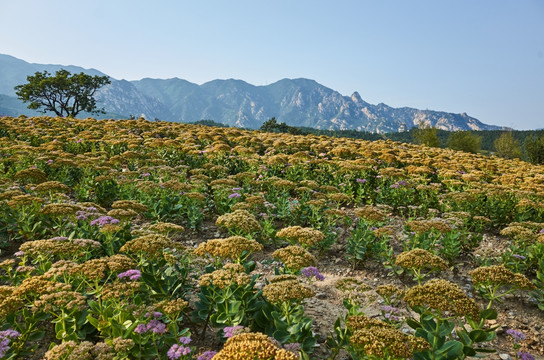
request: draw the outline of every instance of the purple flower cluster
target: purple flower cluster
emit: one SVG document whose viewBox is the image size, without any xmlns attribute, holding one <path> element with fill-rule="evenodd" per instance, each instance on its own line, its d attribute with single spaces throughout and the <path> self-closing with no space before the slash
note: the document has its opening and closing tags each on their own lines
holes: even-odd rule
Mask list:
<svg viewBox="0 0 544 360">
<path fill-rule="evenodd" d="M 61 242 L 69 240 L 67 239 L 69 238 L 62 236 L 57 236 L 59 237 L 55 237 L 48 239 L 51 241 L 57 241 Z"/>
<path fill-rule="evenodd" d="M 241 194 L 236 192 L 231 194 L 227 197 L 230 199 L 235 198 L 240 198 L 241 196 Z"/>
<path fill-rule="evenodd" d="M 247 330 L 244 326 L 238 325 L 239 326 L 225 327 L 223 330 L 225 339 L 226 338 L 230 338 L 236 335 L 242 334 L 243 333 L 248 332 L 248 328 Z"/>
<path fill-rule="evenodd" d="M 117 275 L 119 276 L 116 276 L 120 279 L 127 277 L 131 280 L 136 281 L 134 280 L 138 280 L 141 276 L 141 272 L 139 270 L 135 269 L 131 269 L 129 270 L 128 270 Z"/>
<path fill-rule="evenodd" d="M 140 324 L 136 327 L 134 331 L 139 334 L 142 334 L 147 332 L 151 332 L 157 334 L 164 334 L 166 331 L 166 324 L 162 322 L 159 320 L 154 319 L 145 324 Z"/>
<path fill-rule="evenodd" d="M 156 312 L 149 313 L 149 312 L 145 314 L 146 317 L 159 318 L 163 315 L 161 312 L 154 311 Z"/>
<path fill-rule="evenodd" d="M 402 313 L 401 309 L 389 305 L 385 305 L 381 307 L 382 312 L 384 313 L 384 317 L 388 320 L 396 322 L 401 321 L 401 317 L 400 316 Z"/>
<path fill-rule="evenodd" d="M 120 223 L 120 221 L 110 216 L 102 216 L 90 222 L 91 227 L 96 225 L 100 227 L 102 227 L 109 224 L 116 224 Z"/>
<path fill-rule="evenodd" d="M 517 354 L 517 358 L 520 360 L 535 360 L 534 356 L 528 353 L 520 351 L 518 351 Z"/>
<path fill-rule="evenodd" d="M 84 210 L 80 210 L 76 212 L 76 219 L 79 220 L 85 220 L 89 219 L 89 217 L 95 218 L 100 216 L 100 214 L 96 208 L 94 207 L 88 207 Z"/>
<path fill-rule="evenodd" d="M 402 180 L 400 181 L 399 181 L 395 184 L 390 185 L 390 188 L 398 188 L 402 186 L 406 186 L 407 184 L 407 182 L 403 180 Z"/>
<path fill-rule="evenodd" d="M 299 343 L 289 343 L 284 345 L 283 344 L 283 348 L 288 351 L 292 352 L 297 353 L 301 350 L 301 344 Z"/>
<path fill-rule="evenodd" d="M 319 281 L 323 281 L 325 278 L 319 271 L 316 267 L 310 266 L 301 270 L 303 276 L 309 279 L 314 278 Z"/>
<path fill-rule="evenodd" d="M 186 345 L 191 342 L 191 338 L 189 337 L 180 337 L 179 340 L 180 344 L 175 344 L 168 350 L 167 355 L 170 360 L 176 360 L 183 356 L 187 355 L 191 352 L 191 348 L 182 345 Z"/>
<path fill-rule="evenodd" d="M 517 254 L 516 254 L 511 255 L 515 258 L 522 260 L 525 260 L 526 258 L 525 256 Z"/>
<path fill-rule="evenodd" d="M 197 357 L 197 360 L 210 360 L 218 353 L 215 351 L 205 351 L 205 352 L 201 354 L 201 355 Z"/>
<path fill-rule="evenodd" d="M 168 350 L 167 354 L 168 358 L 172 360 L 176 360 L 180 358 L 182 356 L 188 355 L 191 351 L 191 349 L 182 345 L 176 344 L 175 344 Z"/>
<path fill-rule="evenodd" d="M 0 358 L 3 358 L 7 352 L 10 348 L 9 343 L 10 345 L 10 340 L 14 339 L 20 336 L 20 333 L 14 330 L 10 329 L 2 331 L 0 331 Z"/>
<path fill-rule="evenodd" d="M 525 334 L 520 331 L 512 329 L 509 329 L 505 332 L 509 335 L 513 337 L 515 341 L 521 341 L 526 339 Z"/>
</svg>

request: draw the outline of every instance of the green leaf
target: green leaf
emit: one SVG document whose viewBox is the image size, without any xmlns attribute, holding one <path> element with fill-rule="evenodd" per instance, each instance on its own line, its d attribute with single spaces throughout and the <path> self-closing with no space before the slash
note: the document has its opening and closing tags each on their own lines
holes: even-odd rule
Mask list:
<svg viewBox="0 0 544 360">
<path fill-rule="evenodd" d="M 99 323 L 98 319 L 94 318 L 93 316 L 89 314 L 87 317 L 87 321 L 94 327 L 97 329 L 98 329 L 98 323 Z"/>
<path fill-rule="evenodd" d="M 240 301 L 233 301 L 228 304 L 228 308 L 229 314 L 233 314 L 233 315 L 238 313 L 242 304 L 242 302 Z"/>
<path fill-rule="evenodd" d="M 444 323 L 440 326 L 439 331 L 439 336 L 446 336 L 451 334 L 454 329 L 455 325 L 453 322 L 444 321 Z"/>
<path fill-rule="evenodd" d="M 285 330 L 283 329 L 278 329 L 273 333 L 273 337 L 281 343 L 286 343 L 289 339 L 291 336 L 291 334 Z"/>
<path fill-rule="evenodd" d="M 464 345 L 463 350 L 464 355 L 468 356 L 472 356 L 471 357 L 476 355 L 476 351 L 471 347 L 469 346 L 465 346 Z"/>
<path fill-rule="evenodd" d="M 476 329 L 477 330 L 472 330 L 469 334 L 470 339 L 474 342 L 481 342 L 486 341 L 488 336 L 487 332 L 482 330 Z"/>
<path fill-rule="evenodd" d="M 28 341 L 38 341 L 43 339 L 45 335 L 45 331 L 35 331 L 37 332 L 33 332 L 28 338 Z"/>
<path fill-rule="evenodd" d="M 496 310 L 491 308 L 490 309 L 486 309 L 481 312 L 480 315 L 480 316 L 482 319 L 491 320 L 497 319 L 498 314 Z"/>
<path fill-rule="evenodd" d="M 444 344 L 436 353 L 440 355 L 445 355 L 446 360 L 452 360 L 459 359 L 463 353 L 463 345 L 461 342 L 453 340 L 454 341 L 449 341 Z"/>
<path fill-rule="evenodd" d="M 244 264 L 243 265 L 247 274 L 251 273 L 256 267 L 256 262 L 254 261 L 250 261 Z"/>
<path fill-rule="evenodd" d="M 422 325 L 420 323 L 415 320 L 408 318 L 406 321 L 407 325 L 411 327 L 413 329 L 418 329 L 422 327 Z"/>
</svg>

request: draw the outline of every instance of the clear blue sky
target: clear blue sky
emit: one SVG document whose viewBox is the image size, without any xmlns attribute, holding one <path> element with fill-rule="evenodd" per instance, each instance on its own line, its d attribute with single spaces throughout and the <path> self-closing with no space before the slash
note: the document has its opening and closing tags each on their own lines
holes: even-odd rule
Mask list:
<svg viewBox="0 0 544 360">
<path fill-rule="evenodd" d="M 284 78 L 310 78 L 345 95 L 358 91 L 365 101 L 376 104 L 382 102 L 395 107 L 406 106 L 459 113 L 465 112 L 487 123 L 526 129 L 544 127 L 544 0 L 397 0 L 353 1 L 295 0 L 213 0 L 176 1 L 170 0 L 0 0 L 0 53 L 9 54 L 29 62 L 70 65 L 95 68 L 117 79 L 166 78 L 179 77 L 199 84 L 215 79 L 237 78 L 256 85 L 265 85 Z"/>
</svg>

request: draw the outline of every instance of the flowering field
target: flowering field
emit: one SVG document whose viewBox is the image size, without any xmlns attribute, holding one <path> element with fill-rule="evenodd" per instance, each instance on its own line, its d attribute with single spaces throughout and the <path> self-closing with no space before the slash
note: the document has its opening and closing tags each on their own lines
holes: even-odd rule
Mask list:
<svg viewBox="0 0 544 360">
<path fill-rule="evenodd" d="M 312 136 L 298 136 L 139 120 L 114 121 L 86 119 L 5 117 L 0 119 L 0 359 L 359 359 L 461 359 L 476 356 L 527 359 L 544 355 L 544 166 L 387 141 L 373 142 Z"/>
</svg>

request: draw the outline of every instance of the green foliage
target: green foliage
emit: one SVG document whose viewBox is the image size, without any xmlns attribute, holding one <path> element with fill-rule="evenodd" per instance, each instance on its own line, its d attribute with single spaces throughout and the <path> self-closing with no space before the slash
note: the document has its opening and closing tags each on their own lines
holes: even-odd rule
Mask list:
<svg viewBox="0 0 544 360">
<path fill-rule="evenodd" d="M 196 121 L 191 123 L 191 124 L 207 126 L 214 127 L 219 127 L 224 128 L 229 127 L 231 126 L 222 123 L 211 120 L 205 119 L 201 119 L 203 120 Z"/>
<path fill-rule="evenodd" d="M 466 318 L 471 330 L 467 330 L 466 326 L 460 324 L 460 317 L 445 319 L 437 316 L 431 311 L 422 307 L 413 307 L 412 310 L 419 314 L 419 320 L 411 319 L 407 319 L 407 324 L 415 330 L 415 336 L 421 337 L 427 340 L 431 346 L 430 350 L 414 354 L 414 360 L 427 360 L 434 359 L 445 360 L 464 359 L 468 357 L 478 356 L 477 353 L 485 353 L 494 352 L 494 350 L 475 346 L 477 344 L 491 341 L 496 338 L 496 328 L 483 328 L 482 326 L 486 320 L 496 319 L 497 315 L 496 311 L 492 309 L 488 309 L 481 312 L 480 317 L 477 321 Z"/>
<path fill-rule="evenodd" d="M 544 311 L 544 259 L 539 260 L 539 268 L 536 273 L 537 277 L 534 282 L 536 289 L 530 293 L 530 294 L 533 299 L 537 304 L 540 310 Z"/>
<path fill-rule="evenodd" d="M 288 133 L 295 135 L 301 134 L 303 133 L 298 127 L 288 126 L 285 122 L 279 123 L 277 121 L 274 116 L 272 118 L 265 122 L 264 122 L 260 128 L 261 131 L 269 132 L 273 132 Z"/>
<path fill-rule="evenodd" d="M 481 148 L 481 136 L 476 135 L 469 131 L 459 131 L 451 134 L 448 139 L 448 145 L 451 149 L 473 153 L 478 153 Z"/>
<path fill-rule="evenodd" d="M 538 137 L 533 135 L 529 136 L 525 141 L 525 149 L 527 156 L 528 160 L 532 163 L 537 164 L 544 164 L 544 134 L 540 134 Z"/>
<path fill-rule="evenodd" d="M 511 131 L 509 132 L 505 132 L 498 138 L 494 142 L 494 148 L 497 156 L 502 157 L 507 159 L 522 158 L 522 152 L 517 139 L 515 139 Z"/>
<path fill-rule="evenodd" d="M 386 237 L 378 237 L 374 234 L 372 226 L 362 219 L 357 223 L 355 228 L 347 240 L 346 250 L 354 265 L 372 257 L 379 257 L 383 251 L 387 249 L 389 239 Z M 375 225 L 381 225 L 380 223 Z"/>
<path fill-rule="evenodd" d="M 431 147 L 440 147 L 440 142 L 437 135 L 438 129 L 433 127 L 424 126 L 420 126 L 419 128 L 413 131 L 412 135 L 414 140 L 419 144 L 425 145 Z"/>
<path fill-rule="evenodd" d="M 27 76 L 28 83 L 16 86 L 15 88 L 17 97 L 24 102 L 31 102 L 28 106 L 29 109 L 37 110 L 43 107 L 42 113 L 50 111 L 61 117 L 74 117 L 78 114 L 83 111 L 90 113 L 105 113 L 104 110 L 97 109 L 96 102 L 94 98 L 96 90 L 111 82 L 107 76 L 92 76 L 82 73 L 72 75 L 68 70 L 61 69 L 53 76 L 46 71 Z"/>
<path fill-rule="evenodd" d="M 266 303 L 256 317 L 256 324 L 268 335 L 274 338 L 283 344 L 296 342 L 301 344 L 301 349 L 304 355 L 313 352 L 313 348 L 317 341 L 312 331 L 312 319 L 305 315 L 303 305 L 292 303 L 274 304 Z"/>
</svg>

